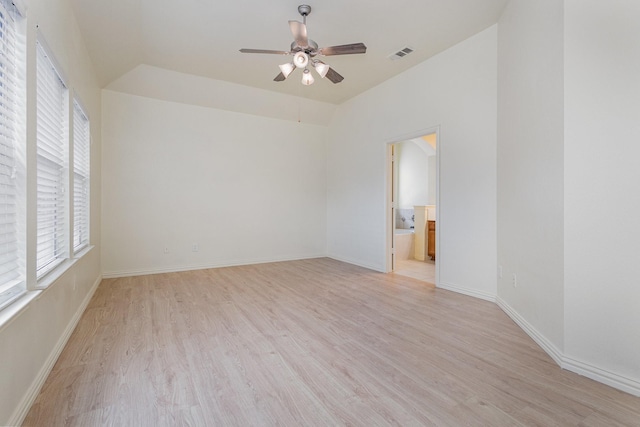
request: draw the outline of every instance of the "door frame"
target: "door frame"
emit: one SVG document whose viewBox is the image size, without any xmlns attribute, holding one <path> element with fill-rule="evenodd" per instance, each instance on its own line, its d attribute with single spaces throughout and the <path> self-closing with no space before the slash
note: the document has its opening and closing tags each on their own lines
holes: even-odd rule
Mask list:
<svg viewBox="0 0 640 427">
<path fill-rule="evenodd" d="M 408 140 L 431 134 L 436 134 L 436 215 L 438 222 L 436 237 L 436 248 L 441 248 L 442 231 L 440 209 L 440 181 L 441 169 L 440 164 L 442 140 L 441 139 L 440 124 L 435 126 L 390 138 L 385 143 L 385 150 L 386 154 L 385 169 L 386 180 L 385 185 L 385 254 L 385 271 L 388 273 L 393 271 L 394 267 L 394 259 L 395 237 L 394 229 L 395 225 L 395 219 L 394 215 L 396 207 L 392 202 L 394 181 L 393 172 L 392 145 Z M 440 273 L 441 250 L 435 260 L 436 274 L 436 286 L 438 286 Z"/>
</svg>

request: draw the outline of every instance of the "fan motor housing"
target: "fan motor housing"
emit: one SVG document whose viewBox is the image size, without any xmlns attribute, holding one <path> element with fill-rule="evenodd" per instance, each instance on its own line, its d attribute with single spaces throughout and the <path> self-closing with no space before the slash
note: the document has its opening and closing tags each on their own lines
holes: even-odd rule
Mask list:
<svg viewBox="0 0 640 427">
<path fill-rule="evenodd" d="M 295 41 L 291 43 L 291 46 L 290 51 L 293 52 L 303 51 L 304 52 L 311 56 L 315 56 L 317 53 L 318 48 L 318 44 L 314 41 L 310 39 L 308 39 L 308 46 L 304 47 L 299 46 Z"/>
</svg>

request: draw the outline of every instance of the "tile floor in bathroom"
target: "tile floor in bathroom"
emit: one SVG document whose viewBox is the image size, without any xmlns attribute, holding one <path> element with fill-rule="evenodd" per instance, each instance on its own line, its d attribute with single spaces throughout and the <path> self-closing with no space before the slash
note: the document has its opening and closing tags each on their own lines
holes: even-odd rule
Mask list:
<svg viewBox="0 0 640 427">
<path fill-rule="evenodd" d="M 410 277 L 419 280 L 427 282 L 431 284 L 435 284 L 435 261 L 430 260 L 422 261 L 411 259 L 407 259 L 403 260 L 396 260 L 396 267 L 394 271 L 394 274 Z"/>
</svg>

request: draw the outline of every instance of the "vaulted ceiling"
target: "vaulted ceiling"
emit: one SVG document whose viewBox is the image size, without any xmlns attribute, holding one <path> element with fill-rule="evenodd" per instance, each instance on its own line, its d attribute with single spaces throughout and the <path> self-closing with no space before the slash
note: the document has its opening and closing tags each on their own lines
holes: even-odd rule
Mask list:
<svg viewBox="0 0 640 427">
<path fill-rule="evenodd" d="M 288 61 L 286 56 L 239 53 L 240 48 L 288 50 L 293 39 L 287 21 L 303 19 L 296 10 L 303 0 L 266 1 L 260 0 L 108 0 L 70 0 L 75 12 L 101 84 L 105 86 L 141 64 L 145 64 L 191 74 L 338 104 L 388 79 L 496 23 L 507 0 L 400 0 L 390 1 L 338 0 L 308 1 L 313 10 L 307 19 L 308 35 L 322 47 L 360 42 L 368 47 L 366 54 L 324 57 L 324 61 L 345 77 L 339 85 L 318 77 L 312 86 L 303 86 L 299 69 L 284 82 L 273 82 L 274 77 L 280 72 L 278 65 Z M 391 60 L 388 56 L 405 47 L 411 47 L 415 52 L 401 59 Z"/>
</svg>

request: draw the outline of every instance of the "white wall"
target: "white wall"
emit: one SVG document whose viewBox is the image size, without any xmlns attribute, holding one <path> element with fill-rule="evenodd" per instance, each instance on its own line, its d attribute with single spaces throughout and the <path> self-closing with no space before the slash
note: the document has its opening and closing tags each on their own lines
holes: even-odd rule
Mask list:
<svg viewBox="0 0 640 427">
<path fill-rule="evenodd" d="M 496 96 L 497 28 L 494 26 L 339 106 L 330 127 L 327 163 L 327 243 L 329 256 L 383 271 L 386 267 L 385 257 L 387 217 L 386 206 L 386 144 L 422 135 L 432 127 L 440 126 L 440 199 L 438 224 L 441 244 L 438 250 L 441 263 L 439 285 L 491 299 L 496 292 Z"/>
<path fill-rule="evenodd" d="M 498 139 L 497 162 L 498 184 L 498 263 L 503 269 L 503 277 L 498 279 L 498 293 L 501 304 L 517 313 L 532 328 L 532 332 L 545 338 L 552 352 L 561 353 L 563 348 L 564 303 L 563 282 L 563 128 L 563 4 L 555 0 L 528 1 L 524 0 L 512 0 L 505 9 L 498 23 Z M 513 274 L 517 275 L 517 287 L 513 287 Z"/>
<path fill-rule="evenodd" d="M 105 89 L 152 98 L 260 116 L 313 124 L 328 125 L 335 110 L 336 105 L 280 93 L 173 71 L 142 64 L 108 85 Z"/>
<path fill-rule="evenodd" d="M 640 223 L 637 216 L 640 211 L 640 169 L 637 164 L 640 154 L 640 3 L 632 0 L 599 1 L 595 0 L 565 0 L 565 7 L 565 178 L 565 286 L 566 354 L 575 371 L 583 369 L 601 381 L 628 384 L 632 392 L 640 395 L 640 269 Z"/>
<path fill-rule="evenodd" d="M 428 167 L 428 179 L 427 196 L 427 200 L 426 205 L 436 205 L 437 189 L 437 157 L 434 155 L 428 157 L 427 161 Z"/>
<path fill-rule="evenodd" d="M 0 312 L 0 425 L 14 425 L 20 423 L 57 357 L 100 279 L 100 191 L 101 145 L 100 136 L 101 118 L 100 91 L 76 22 L 66 0 L 29 0 L 27 14 L 27 37 L 28 61 L 27 78 L 28 100 L 28 166 L 35 166 L 35 135 L 34 108 L 36 25 L 51 49 L 67 79 L 68 88 L 81 99 L 91 119 L 91 244 L 95 246 L 74 264 L 56 281 L 43 291 L 31 291 L 27 297 Z M 29 254 L 35 255 L 34 214 L 35 210 L 31 204 L 28 226 L 31 230 L 27 249 Z M 35 200 L 34 172 L 29 172 L 28 199 L 32 204 Z M 31 259 L 27 265 L 36 265 Z M 28 274 L 32 280 L 34 273 Z"/>
<path fill-rule="evenodd" d="M 396 162 L 398 169 L 398 207 L 401 209 L 412 209 L 417 205 L 422 206 L 428 204 L 428 188 L 429 182 L 428 157 L 424 150 L 411 141 L 405 141 L 396 145 Z"/>
<path fill-rule="evenodd" d="M 640 250 L 640 228 L 634 214 L 640 207 L 636 189 L 640 176 L 635 160 L 639 156 L 640 66 L 640 5 L 631 1 L 608 2 L 567 0 L 563 2 L 511 0 L 499 21 L 498 52 L 498 264 L 503 266 L 503 278 L 498 281 L 498 302 L 561 366 L 635 394 L 640 394 L 640 309 L 640 288 L 636 285 L 640 270 L 637 261 Z M 512 283 L 512 273 L 517 273 L 517 288 Z"/>
<path fill-rule="evenodd" d="M 103 98 L 103 267 L 105 276 L 114 276 L 312 257 L 325 255 L 326 204 L 325 127 L 143 97 L 104 90 Z M 198 252 L 191 251 L 194 244 L 199 246 Z"/>
</svg>

